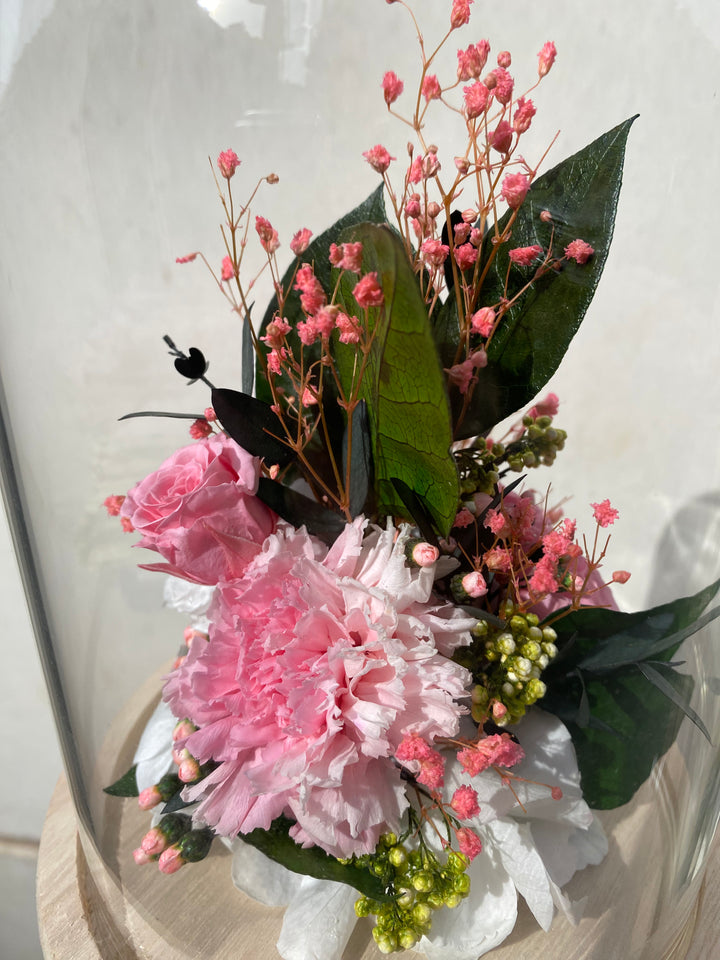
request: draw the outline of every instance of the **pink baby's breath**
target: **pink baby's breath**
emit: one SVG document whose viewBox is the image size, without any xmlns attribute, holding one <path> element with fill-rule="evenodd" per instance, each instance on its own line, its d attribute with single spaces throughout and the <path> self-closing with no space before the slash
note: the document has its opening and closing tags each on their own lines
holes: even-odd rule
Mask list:
<svg viewBox="0 0 720 960">
<path fill-rule="evenodd" d="M 535 418 L 542 416 L 554 416 L 558 414 L 560 400 L 555 393 L 551 392 L 541 401 L 540 401 L 528 410 L 528 415 Z"/>
<path fill-rule="evenodd" d="M 297 256 L 306 251 L 313 233 L 307 228 L 303 228 L 295 233 L 290 243 L 290 247 L 293 253 Z"/>
<path fill-rule="evenodd" d="M 422 94 L 427 103 L 435 99 L 440 99 L 442 94 L 442 89 L 437 76 L 428 74 L 425 77 L 422 84 Z"/>
<path fill-rule="evenodd" d="M 463 96 L 465 103 L 465 110 L 466 116 L 470 119 L 480 117 L 486 110 L 490 94 L 488 87 L 482 81 L 478 81 L 473 84 L 463 88 Z"/>
<path fill-rule="evenodd" d="M 177 257 L 175 262 L 179 264 L 185 264 L 194 261 L 197 257 L 199 253 L 195 252 L 188 255 Z"/>
<path fill-rule="evenodd" d="M 348 315 L 341 312 L 336 319 L 336 328 L 339 333 L 339 340 L 343 343 L 359 343 L 362 332 L 362 327 L 357 317 Z"/>
<path fill-rule="evenodd" d="M 466 827 L 462 827 L 455 830 L 455 833 L 458 843 L 459 850 L 471 861 L 482 852 L 482 842 L 479 836 L 472 830 Z"/>
<path fill-rule="evenodd" d="M 369 272 L 353 287 L 353 295 L 359 306 L 363 308 L 377 307 L 383 304 L 384 298 L 383 292 L 378 280 L 378 276 L 376 272 Z"/>
<path fill-rule="evenodd" d="M 202 439 L 208 437 L 213 432 L 210 424 L 205 419 L 199 418 L 192 423 L 189 429 L 190 436 L 194 439 Z"/>
<path fill-rule="evenodd" d="M 538 73 L 541 78 L 548 74 L 554 63 L 557 55 L 556 48 L 554 42 L 548 41 L 543 46 L 541 50 L 538 54 Z"/>
<path fill-rule="evenodd" d="M 507 153 L 510 149 L 512 145 L 513 135 L 513 128 L 506 120 L 502 120 L 490 135 L 489 140 L 491 147 L 500 153 Z"/>
<path fill-rule="evenodd" d="M 383 145 L 377 145 L 362 153 L 362 155 L 367 161 L 378 173 L 383 174 L 388 168 L 391 162 L 396 158 L 391 156 Z"/>
<path fill-rule="evenodd" d="M 498 67 L 493 70 L 491 75 L 494 80 L 494 85 L 493 90 L 495 98 L 505 106 L 511 102 L 514 85 L 514 81 L 512 77 L 503 67 Z"/>
<path fill-rule="evenodd" d="M 466 243 L 454 248 L 454 257 L 458 267 L 462 271 L 467 270 L 474 266 L 478 255 L 478 249 L 469 243 Z"/>
<path fill-rule="evenodd" d="M 529 266 L 533 264 L 542 253 L 542 248 L 538 245 L 511 249 L 508 253 L 510 260 L 515 264 L 521 266 Z"/>
<path fill-rule="evenodd" d="M 518 209 L 523 202 L 530 187 L 530 180 L 526 175 L 518 173 L 513 173 L 505 175 L 501 187 L 501 195 L 505 200 L 511 209 Z"/>
<path fill-rule="evenodd" d="M 439 268 L 445 261 L 449 253 L 449 247 L 436 238 L 428 238 L 423 243 L 420 250 L 420 254 L 423 261 L 426 265 L 432 268 Z"/>
<path fill-rule="evenodd" d="M 629 571 L 623 570 L 618 570 L 613 572 L 612 577 L 612 581 L 616 583 L 622 584 L 627 583 L 631 576 L 631 574 Z"/>
<path fill-rule="evenodd" d="M 546 554 L 536 563 L 533 574 L 528 583 L 531 590 L 537 594 L 553 594 L 557 592 L 559 588 L 557 577 L 557 561 L 551 556 Z"/>
<path fill-rule="evenodd" d="M 509 768 L 524 758 L 525 754 L 521 747 L 506 733 L 490 735 L 482 739 L 472 746 L 458 750 L 457 758 L 464 770 L 471 776 L 477 775 L 493 765 Z"/>
<path fill-rule="evenodd" d="M 470 18 L 470 7 L 474 0 L 453 0 L 451 15 L 451 25 L 452 29 L 456 29 L 467 24 Z"/>
<path fill-rule="evenodd" d="M 103 501 L 103 505 L 106 509 L 109 516 L 118 516 L 123 503 L 125 499 L 124 495 L 110 495 Z"/>
<path fill-rule="evenodd" d="M 275 252 L 280 245 L 277 232 L 266 218 L 260 216 L 256 216 L 255 221 L 255 228 L 260 240 L 261 244 L 266 251 L 271 254 Z"/>
<path fill-rule="evenodd" d="M 229 256 L 223 258 L 221 266 L 221 279 L 226 282 L 232 280 L 235 275 L 235 271 L 233 263 Z"/>
<path fill-rule="evenodd" d="M 573 259 L 579 264 L 585 264 L 590 258 L 594 252 L 594 248 L 582 239 L 578 238 L 573 241 L 564 248 L 564 252 L 567 259 Z"/>
<path fill-rule="evenodd" d="M 217 165 L 220 172 L 223 177 L 228 180 L 234 175 L 236 169 L 241 162 L 234 150 L 229 149 L 220 153 L 217 159 Z"/>
<path fill-rule="evenodd" d="M 489 337 L 494 327 L 496 319 L 495 311 L 491 308 L 487 307 L 483 307 L 472 315 L 471 320 L 471 329 L 473 333 L 476 333 L 484 337 Z"/>
<path fill-rule="evenodd" d="M 384 74 L 382 85 L 385 101 L 388 107 L 397 100 L 404 90 L 404 84 L 393 71 L 389 71 Z"/>
<path fill-rule="evenodd" d="M 478 815 L 480 808 L 477 793 L 470 785 L 462 785 L 455 790 L 450 805 L 460 819 L 469 819 Z"/>
<path fill-rule="evenodd" d="M 537 111 L 532 100 L 527 99 L 520 97 L 517 102 L 515 114 L 513 120 L 513 126 L 518 134 L 524 133 L 529 129 L 532 119 Z"/>
<path fill-rule="evenodd" d="M 457 50 L 457 57 L 458 64 L 457 69 L 457 74 L 458 80 L 463 81 L 474 79 L 479 79 L 486 64 L 491 46 L 487 40 L 482 40 L 475 45 L 471 45 L 465 50 Z"/>
<path fill-rule="evenodd" d="M 590 503 L 593 509 L 594 517 L 599 526 L 604 528 L 614 523 L 619 518 L 619 512 L 611 506 L 609 499 L 606 499 L 599 503 Z"/>
</svg>

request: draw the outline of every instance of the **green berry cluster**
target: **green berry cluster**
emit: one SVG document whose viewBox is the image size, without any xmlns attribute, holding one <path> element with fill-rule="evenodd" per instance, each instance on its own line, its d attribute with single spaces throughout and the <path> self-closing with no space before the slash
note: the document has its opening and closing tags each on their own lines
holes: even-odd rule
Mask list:
<svg viewBox="0 0 720 960">
<path fill-rule="evenodd" d="M 505 716 L 498 719 L 499 724 L 515 722 L 523 716 L 527 708 L 543 697 L 547 688 L 541 677 L 542 672 L 557 654 L 557 633 L 550 627 L 539 627 L 539 617 L 533 613 L 521 614 L 509 602 L 505 609 L 506 620 L 503 627 L 496 627 L 481 619 L 473 630 L 476 641 L 471 648 L 472 663 L 465 664 L 472 669 L 477 685 L 472 694 L 472 714 L 476 722 L 483 722 L 487 717 L 491 701 L 500 702 L 507 710 Z"/>
<path fill-rule="evenodd" d="M 566 431 L 552 426 L 552 417 L 548 415 L 534 417 L 527 415 L 521 420 L 526 431 L 520 438 L 509 445 L 506 451 L 506 458 L 509 468 L 515 472 L 521 472 L 525 469 L 545 465 L 551 465 L 555 459 L 558 451 L 563 449 L 567 435 Z"/>
<path fill-rule="evenodd" d="M 494 444 L 491 440 L 489 445 L 483 437 L 477 437 L 473 442 L 471 446 L 455 454 L 459 475 L 461 499 L 469 499 L 476 493 L 484 493 L 491 496 L 495 494 L 499 475 L 498 468 L 505 456 L 505 447 L 499 443 Z"/>
<path fill-rule="evenodd" d="M 382 881 L 386 889 L 392 893 L 393 899 L 383 903 L 363 896 L 355 902 L 355 911 L 358 917 L 376 915 L 376 925 L 373 930 L 373 937 L 380 951 L 386 954 L 411 948 L 430 930 L 433 910 L 443 907 L 457 907 L 470 890 L 470 879 L 465 872 L 470 861 L 461 852 L 449 851 L 445 865 L 441 864 L 435 854 L 425 848 L 410 850 L 391 832 L 381 837 L 374 854 L 356 858 L 354 862 L 365 867 Z"/>
</svg>

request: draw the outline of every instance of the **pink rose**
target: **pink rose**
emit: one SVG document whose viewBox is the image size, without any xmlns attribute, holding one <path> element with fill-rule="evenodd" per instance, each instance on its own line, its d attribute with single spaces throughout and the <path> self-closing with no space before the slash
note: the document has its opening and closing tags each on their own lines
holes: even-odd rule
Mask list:
<svg viewBox="0 0 720 960">
<path fill-rule="evenodd" d="M 159 552 L 169 563 L 144 565 L 146 569 L 163 571 L 197 583 L 212 584 L 241 575 L 275 527 L 275 516 L 255 495 L 259 474 L 259 461 L 224 434 L 217 434 L 179 449 L 153 473 L 136 485 L 128 494 L 122 506 L 122 517 L 127 518 L 142 537 L 138 545 Z"/>
</svg>

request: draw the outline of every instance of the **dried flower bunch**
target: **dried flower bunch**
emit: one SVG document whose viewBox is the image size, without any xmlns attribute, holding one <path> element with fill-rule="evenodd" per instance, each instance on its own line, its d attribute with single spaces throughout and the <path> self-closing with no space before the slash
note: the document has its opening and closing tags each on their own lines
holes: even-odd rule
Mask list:
<svg viewBox="0 0 720 960">
<path fill-rule="evenodd" d="M 421 74 L 413 91 L 390 69 L 380 83 L 386 107 L 412 134 L 404 164 L 379 143 L 363 154 L 383 182 L 369 198 L 318 237 L 301 227 L 288 243 L 294 258 L 283 273 L 280 232 L 251 209 L 268 174 L 241 205 L 234 196 L 241 159 L 229 148 L 217 157 L 216 180 L 224 215 L 224 254 L 217 272 L 201 253 L 180 257 L 181 264 L 202 258 L 243 325 L 244 370 L 242 391 L 213 387 L 200 349 L 181 350 L 166 336 L 178 372 L 211 388 L 210 404 L 189 428 L 193 440 L 122 497 L 109 497 L 105 505 L 162 560 L 145 567 L 170 574 L 165 598 L 192 618 L 184 650 L 164 682 L 162 701 L 138 748 L 135 766 L 107 791 L 139 797 L 140 806 L 157 812 L 134 858 L 169 873 L 205 856 L 215 835 L 234 846 L 234 881 L 252 894 L 260 849 L 290 905 L 279 952 L 292 933 L 305 874 L 325 915 L 349 936 L 355 916 L 375 915 L 374 939 L 384 954 L 415 946 L 432 958 L 478 957 L 501 941 L 514 926 L 519 891 L 546 930 L 556 906 L 576 916 L 560 888 L 578 868 L 601 860 L 608 847 L 592 809 L 614 807 L 629 800 L 675 737 L 684 714 L 701 724 L 687 703 L 692 682 L 668 662 L 713 596 L 714 590 L 635 615 L 617 611 L 609 587 L 627 581 L 628 571 L 603 572 L 609 528 L 619 516 L 607 499 L 593 503 L 580 524 L 525 483 L 527 471 L 550 465 L 566 444 L 554 393 L 538 400 L 585 315 L 608 254 L 630 119 L 545 174 L 519 152 L 537 109 L 530 96 L 556 60 L 554 43 L 540 47 L 533 85 L 517 96 L 509 51 L 494 57 L 487 39 L 459 48 L 454 76 L 433 73 L 439 52 L 469 22 L 472 0 L 452 0 L 447 33 L 430 53 L 410 5 L 405 6 L 417 34 Z M 250 320 L 250 293 L 259 276 L 246 277 L 243 259 L 255 233 L 275 294 L 258 326 Z M 433 144 L 429 134 L 436 109 L 454 113 L 461 136 L 454 148 Z M 341 936 L 328 956 L 341 956 Z"/>
</svg>

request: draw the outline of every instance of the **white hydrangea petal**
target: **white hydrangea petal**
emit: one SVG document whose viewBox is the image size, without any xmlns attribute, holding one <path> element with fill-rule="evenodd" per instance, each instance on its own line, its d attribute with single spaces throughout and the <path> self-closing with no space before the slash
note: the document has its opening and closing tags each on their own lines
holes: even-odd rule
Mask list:
<svg viewBox="0 0 720 960">
<path fill-rule="evenodd" d="M 168 576 L 165 581 L 163 594 L 164 604 L 180 613 L 189 617 L 196 629 L 205 629 L 201 624 L 210 622 L 203 616 L 207 611 L 214 595 L 215 587 L 211 585 L 196 584 L 174 576 Z"/>
<path fill-rule="evenodd" d="M 550 928 L 554 912 L 554 903 L 547 870 L 534 844 L 529 825 L 516 823 L 506 820 L 496 820 L 486 826 L 484 833 L 497 847 L 502 864 L 543 930 L 547 932 Z"/>
<path fill-rule="evenodd" d="M 154 785 L 173 768 L 172 751 L 172 735 L 177 719 L 172 713 L 168 704 L 161 700 L 151 716 L 142 734 L 132 762 L 137 765 L 136 778 L 139 792 Z"/>
<path fill-rule="evenodd" d="M 286 911 L 277 949 L 283 960 L 340 960 L 357 920 L 353 905 L 358 897 L 357 891 L 345 884 L 302 876 L 301 882 Z"/>
<path fill-rule="evenodd" d="M 471 880 L 471 889 L 468 897 L 455 909 L 442 909 L 433 913 L 431 933 L 420 941 L 418 947 L 429 960 L 475 960 L 500 944 L 511 932 L 515 925 L 517 914 L 517 895 L 515 886 L 503 866 L 500 855 L 494 844 L 489 843 L 470 865 L 467 872 Z"/>
<path fill-rule="evenodd" d="M 226 842 L 232 852 L 231 876 L 235 887 L 254 899 L 268 906 L 287 906 L 299 891 L 303 880 L 303 876 L 293 872 L 271 859 L 254 847 L 240 839 Z"/>
<path fill-rule="evenodd" d="M 554 902 L 573 926 L 577 925 L 582 918 L 588 898 L 584 897 L 577 901 L 572 900 L 564 894 L 560 888 L 551 879 L 550 887 Z"/>
<path fill-rule="evenodd" d="M 577 871 L 589 865 L 599 865 L 608 853 L 608 841 L 600 822 L 593 816 L 590 826 L 585 829 L 579 829 L 570 822 L 550 822 L 546 820 L 531 821 L 529 825 L 531 829 L 534 842 L 552 880 L 560 886 L 564 886 Z"/>
</svg>

